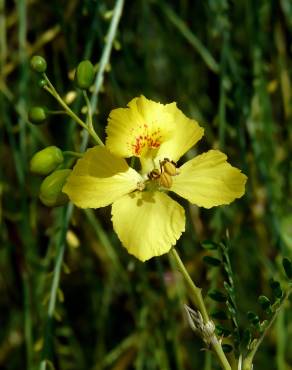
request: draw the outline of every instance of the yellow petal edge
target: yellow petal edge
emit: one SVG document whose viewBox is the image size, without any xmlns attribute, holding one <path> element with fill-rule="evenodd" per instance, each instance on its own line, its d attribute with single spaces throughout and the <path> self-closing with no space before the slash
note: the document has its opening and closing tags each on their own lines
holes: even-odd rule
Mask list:
<svg viewBox="0 0 292 370">
<path fill-rule="evenodd" d="M 126 108 L 118 108 L 111 111 L 108 120 L 108 124 L 106 130 L 107 133 L 106 146 L 110 151 L 118 156 L 127 158 L 133 156 L 142 157 L 140 156 L 154 157 L 161 143 L 169 139 L 175 126 L 172 115 L 168 111 L 163 104 L 149 100 L 143 96 L 131 99 Z"/>
<path fill-rule="evenodd" d="M 62 191 L 67 194 L 72 202 L 77 206 L 83 208 L 97 208 L 107 206 L 124 195 L 129 193 L 137 188 L 137 183 L 141 181 L 141 177 L 136 171 L 129 167 L 126 161 L 113 155 L 105 147 L 97 146 L 87 150 L 82 158 L 78 160 L 69 177 Z"/>
<path fill-rule="evenodd" d="M 136 156 L 142 158 L 157 158 L 157 160 L 167 158 L 176 161 L 182 156 L 194 145 L 200 140 L 203 135 L 204 131 L 196 121 L 185 116 L 181 110 L 177 108 L 176 103 L 164 104 L 150 100 L 143 96 L 141 96 L 131 100 L 128 104 L 127 108 L 118 108 L 111 111 L 108 121 L 106 147 L 113 153 L 122 157 L 127 157 Z"/>
<path fill-rule="evenodd" d="M 171 116 L 175 124 L 175 128 L 169 140 L 162 143 L 157 153 L 157 159 L 160 160 L 167 158 L 176 162 L 192 147 L 201 139 L 204 133 L 204 129 L 199 126 L 198 122 L 185 116 L 183 112 L 177 107 L 176 103 L 171 103 L 166 105 L 165 104 L 165 109 Z"/>
<path fill-rule="evenodd" d="M 230 165 L 227 161 L 227 156 L 223 153 L 217 150 L 212 150 L 197 156 L 179 168 L 180 174 L 173 178 L 173 183 L 171 190 L 192 203 L 201 207 L 210 208 L 214 206 L 229 204 L 234 200 L 241 197 L 245 191 L 245 185 L 247 178 L 240 170 Z"/>
<path fill-rule="evenodd" d="M 185 229 L 185 216 L 184 209 L 176 202 L 164 193 L 160 192 L 135 192 L 121 198 L 112 204 L 112 220 L 114 229 L 122 243 L 128 252 L 143 262 L 155 256 L 159 256 L 168 252 L 177 241 Z"/>
</svg>

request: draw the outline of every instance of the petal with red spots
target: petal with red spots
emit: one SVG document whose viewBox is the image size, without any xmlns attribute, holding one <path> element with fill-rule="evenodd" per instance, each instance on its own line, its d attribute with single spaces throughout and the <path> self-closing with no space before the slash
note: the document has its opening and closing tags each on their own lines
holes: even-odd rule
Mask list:
<svg viewBox="0 0 292 370">
<path fill-rule="evenodd" d="M 121 108 L 115 109 L 110 113 L 108 121 L 106 147 L 113 153 L 122 157 L 129 157 L 133 156 L 140 157 L 150 157 L 154 158 L 162 143 L 168 141 L 174 133 L 175 124 L 173 119 L 173 115 L 167 110 L 167 106 L 150 100 L 141 96 L 130 101 L 127 108 Z"/>
</svg>

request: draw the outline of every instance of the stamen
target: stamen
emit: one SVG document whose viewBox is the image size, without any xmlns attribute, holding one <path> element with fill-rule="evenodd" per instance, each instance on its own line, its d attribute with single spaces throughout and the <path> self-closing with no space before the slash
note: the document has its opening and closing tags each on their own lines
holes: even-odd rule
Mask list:
<svg viewBox="0 0 292 370">
<path fill-rule="evenodd" d="M 160 161 L 160 169 L 155 168 L 150 172 L 149 172 L 147 176 L 148 176 L 149 180 L 153 180 L 158 182 L 159 186 L 161 186 L 164 188 L 170 189 L 173 183 L 172 176 L 176 176 L 180 173 L 179 172 L 176 166 L 176 163 L 166 158 L 162 161 Z"/>
<path fill-rule="evenodd" d="M 139 181 L 137 184 L 137 190 L 142 191 L 145 189 L 145 183 L 143 181 Z"/>
</svg>

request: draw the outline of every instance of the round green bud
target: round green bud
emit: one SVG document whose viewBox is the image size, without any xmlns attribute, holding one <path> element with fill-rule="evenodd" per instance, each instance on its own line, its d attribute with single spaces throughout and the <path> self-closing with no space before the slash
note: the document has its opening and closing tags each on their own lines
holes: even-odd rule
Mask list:
<svg viewBox="0 0 292 370">
<path fill-rule="evenodd" d="M 38 83 L 39 87 L 43 88 L 47 85 L 47 81 L 44 79 L 40 79 Z"/>
<path fill-rule="evenodd" d="M 32 158 L 30 162 L 30 171 L 36 174 L 41 175 L 47 175 L 57 168 L 57 166 L 62 163 L 64 159 L 62 151 L 57 147 L 55 146 L 50 146 L 36 153 Z"/>
<path fill-rule="evenodd" d="M 67 203 L 69 200 L 68 196 L 61 191 L 65 183 L 67 178 L 72 171 L 69 169 L 63 169 L 61 170 L 57 170 L 53 172 L 48 176 L 44 180 L 41 185 L 40 189 L 39 198 L 43 204 L 49 207 L 54 207 L 61 206 Z"/>
<path fill-rule="evenodd" d="M 77 67 L 74 78 L 76 86 L 80 88 L 81 89 L 87 89 L 93 84 L 94 80 L 94 74 L 95 76 L 94 68 L 92 64 L 89 60 L 85 60 L 81 62 L 80 62 Z"/>
<path fill-rule="evenodd" d="M 35 106 L 30 109 L 28 113 L 28 117 L 31 122 L 35 124 L 39 124 L 44 122 L 46 120 L 47 116 L 46 110 L 42 107 L 38 106 Z"/>
<path fill-rule="evenodd" d="M 36 55 L 34 56 L 33 56 L 30 62 L 31 68 L 35 71 L 39 73 L 43 73 L 45 72 L 47 68 L 47 64 L 45 59 L 43 57 Z"/>
</svg>

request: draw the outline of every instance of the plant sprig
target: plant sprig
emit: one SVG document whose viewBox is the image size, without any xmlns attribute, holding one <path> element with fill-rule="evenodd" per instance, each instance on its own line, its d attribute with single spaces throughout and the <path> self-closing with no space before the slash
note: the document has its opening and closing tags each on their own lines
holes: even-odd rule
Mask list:
<svg viewBox="0 0 292 370">
<path fill-rule="evenodd" d="M 252 368 L 255 355 L 272 325 L 287 301 L 292 290 L 292 264 L 290 260 L 285 257 L 282 262 L 286 277 L 289 281 L 287 287 L 284 291 L 279 282 L 273 279 L 269 279 L 274 301 L 263 295 L 258 296 L 258 301 L 266 316 L 262 321 L 256 313 L 249 311 L 247 315 L 250 325 L 242 331 L 239 326 L 238 317 L 238 309 L 236 304 L 235 289 L 232 269 L 229 256 L 230 242 L 228 237 L 224 242 L 216 243 L 212 241 L 206 241 L 202 243 L 203 247 L 211 252 L 217 252 L 216 257 L 209 255 L 203 258 L 204 262 L 210 266 L 223 268 L 224 277 L 227 279 L 224 283 L 225 293 L 217 289 L 213 289 L 208 293 L 209 297 L 220 304 L 225 303 L 234 328 L 232 332 L 223 326 L 220 325 L 216 326 L 218 333 L 224 336 L 228 336 L 232 333 L 239 360 L 239 365 L 242 370 L 251 370 Z M 217 310 L 210 315 L 215 319 L 224 320 L 229 319 L 224 310 Z"/>
</svg>

